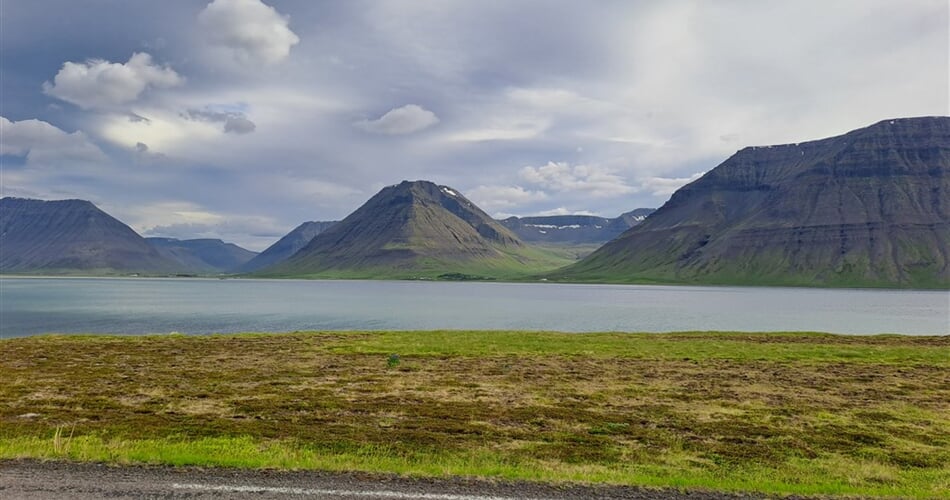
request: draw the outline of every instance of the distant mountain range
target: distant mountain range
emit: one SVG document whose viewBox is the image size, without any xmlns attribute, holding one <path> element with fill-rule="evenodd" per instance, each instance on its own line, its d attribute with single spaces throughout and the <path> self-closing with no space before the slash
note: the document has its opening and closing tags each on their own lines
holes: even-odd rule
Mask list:
<svg viewBox="0 0 950 500">
<path fill-rule="evenodd" d="M 377 257 L 366 259 L 373 246 L 365 246 L 367 234 L 341 242 L 358 250 L 338 250 L 342 254 L 361 258 L 360 265 L 335 265 L 328 269 L 313 270 L 276 267 L 299 252 L 317 236 L 340 222 L 334 221 L 306 221 L 259 254 L 218 239 L 180 239 L 160 237 L 143 238 L 126 225 L 86 201 L 80 200 L 49 201 L 9 198 L 2 199 L 2 236 L 0 248 L 0 272 L 55 274 L 215 275 L 265 272 L 321 274 L 352 276 L 438 277 L 445 274 L 449 279 L 515 277 L 564 265 L 572 260 L 558 253 L 531 248 L 502 226 L 510 224 L 534 242 L 557 244 L 599 244 L 629 224 L 639 222 L 649 210 L 639 209 L 614 219 L 585 216 L 562 216 L 511 218 L 502 223 L 493 220 L 454 189 L 425 181 L 406 182 L 394 187 L 406 186 L 405 195 L 389 201 L 386 206 L 393 214 L 376 214 L 382 220 L 402 220 L 384 231 L 379 222 L 368 230 L 364 226 L 365 218 L 357 225 L 377 242 L 393 236 L 394 241 L 377 246 Z M 415 256 L 391 268 L 387 267 L 398 254 Z M 420 245 L 413 249 L 410 240 Z M 368 262 L 371 270 L 362 268 Z"/>
<path fill-rule="evenodd" d="M 129 227 L 83 200 L 44 201 L 13 198 L 0 199 L 0 272 L 109 274 L 114 273 L 182 274 L 250 273 L 255 276 L 298 277 L 464 279 L 545 279 L 556 281 L 929 288 L 950 289 L 950 116 L 888 120 L 837 137 L 786 145 L 745 148 L 676 193 L 659 210 L 638 209 L 613 219 L 588 216 L 513 217 L 497 222 L 454 189 L 426 181 L 403 182 L 383 189 L 341 222 L 305 222 L 259 255 L 220 240 L 143 239 Z M 575 258 L 610 240 L 579 263 Z M 585 252 L 558 252 L 573 245 Z"/>
<path fill-rule="evenodd" d="M 0 201 L 0 272 L 30 272 L 63 273 L 80 271 L 90 273 L 132 272 L 155 273 L 175 272 L 178 266 L 175 262 L 163 256 L 132 229 L 87 201 L 79 200 L 46 201 L 4 197 Z"/>
<path fill-rule="evenodd" d="M 303 223 L 259 254 L 238 268 L 239 272 L 248 273 L 274 265 L 289 258 L 305 246 L 317 235 L 325 231 L 337 223 L 337 221 L 312 221 Z"/>
<path fill-rule="evenodd" d="M 674 193 L 670 200 L 642 223 L 634 227 L 578 263 L 550 274 L 549 279 L 580 281 L 705 283 L 710 284 L 767 284 L 817 286 L 950 288 L 950 117 L 929 117 L 883 121 L 838 137 L 787 145 L 745 148 L 697 180 Z"/>
<path fill-rule="evenodd" d="M 614 238 L 626 230 L 644 220 L 655 209 L 639 208 L 615 218 L 580 215 L 513 217 L 496 221 L 508 229 L 524 243 L 533 244 L 543 244 L 555 247 L 563 246 L 567 248 L 584 245 L 590 245 L 588 253 L 598 246 Z M 238 272 L 251 273 L 277 264 L 288 259 L 305 246 L 316 236 L 340 221 L 310 221 L 302 224 L 245 264 L 238 268 Z"/>
<path fill-rule="evenodd" d="M 493 278 L 524 274 L 531 270 L 552 269 L 567 261 L 527 246 L 506 228 L 491 218 L 456 190 L 426 181 L 404 182 L 383 189 L 345 219 L 319 234 L 289 259 L 259 271 L 263 275 L 290 276 L 361 277 Z"/>
<path fill-rule="evenodd" d="M 179 266 L 175 269 L 180 273 L 205 274 L 217 274 L 234 272 L 257 256 L 257 252 L 250 251 L 231 243 L 226 243 L 219 239 L 197 239 L 181 240 L 170 238 L 151 237 L 146 238 L 146 242 L 157 250 L 165 258 L 175 262 Z"/>
<path fill-rule="evenodd" d="M 564 244 L 572 245 L 585 244 L 602 244 L 613 239 L 631 227 L 643 221 L 655 209 L 639 208 L 615 218 L 607 218 L 584 215 L 574 215 L 511 217 L 501 220 L 501 224 L 513 232 L 524 242 L 531 243 Z"/>
</svg>

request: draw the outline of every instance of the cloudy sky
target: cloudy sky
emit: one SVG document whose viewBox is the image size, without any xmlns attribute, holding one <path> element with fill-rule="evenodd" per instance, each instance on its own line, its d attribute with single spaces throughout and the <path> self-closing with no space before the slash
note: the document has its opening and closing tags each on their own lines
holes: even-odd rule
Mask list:
<svg viewBox="0 0 950 500">
<path fill-rule="evenodd" d="M 219 237 L 259 251 L 303 221 L 341 219 L 382 187 L 406 179 L 425 179 L 457 188 L 494 216 L 575 213 L 615 216 L 636 207 L 660 207 L 675 190 L 745 146 L 787 143 L 836 135 L 888 118 L 948 114 L 948 2 L 944 0 L 745 0 L 741 1 L 377 0 L 318 1 L 314 0 L 0 0 L 0 152 L 3 196 L 88 199 L 145 235 L 185 238 Z"/>
</svg>

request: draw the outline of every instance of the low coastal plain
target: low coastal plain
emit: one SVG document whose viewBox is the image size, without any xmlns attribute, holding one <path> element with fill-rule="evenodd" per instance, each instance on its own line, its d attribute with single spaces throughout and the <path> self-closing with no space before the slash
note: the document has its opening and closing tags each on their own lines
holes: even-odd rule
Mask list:
<svg viewBox="0 0 950 500">
<path fill-rule="evenodd" d="M 469 476 L 562 483 L 593 483 L 772 494 L 940 497 L 950 486 L 950 336 L 844 336 L 813 333 L 742 333 L 688 332 L 668 334 L 603 333 L 569 334 L 545 332 L 543 331 L 300 332 L 281 334 L 110 336 L 41 336 L 1 340 L 0 459 L 31 458 L 96 462 L 384 472 L 418 476 Z"/>
</svg>

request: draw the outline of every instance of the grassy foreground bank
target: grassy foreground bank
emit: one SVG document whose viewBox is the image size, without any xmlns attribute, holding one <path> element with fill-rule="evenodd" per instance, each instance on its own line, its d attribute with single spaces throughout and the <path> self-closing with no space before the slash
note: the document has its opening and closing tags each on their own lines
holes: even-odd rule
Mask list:
<svg viewBox="0 0 950 500">
<path fill-rule="evenodd" d="M 678 334 L 584 334 L 437 331 L 431 332 L 340 332 L 212 336 L 52 336 L 0 340 L 0 458 L 63 458 L 95 461 L 381 471 L 431 475 L 455 474 L 552 481 L 580 481 L 778 493 L 942 497 L 950 490 L 950 337 L 838 336 L 815 334 L 682 333 Z"/>
</svg>

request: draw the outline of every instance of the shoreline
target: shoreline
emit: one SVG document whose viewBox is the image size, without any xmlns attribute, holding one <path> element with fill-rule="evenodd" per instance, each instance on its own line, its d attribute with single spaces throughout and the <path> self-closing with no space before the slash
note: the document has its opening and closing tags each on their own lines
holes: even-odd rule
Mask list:
<svg viewBox="0 0 950 500">
<path fill-rule="evenodd" d="M 813 286 L 798 284 L 714 283 L 692 283 L 672 281 L 573 281 L 526 277 L 509 279 L 501 278 L 462 280 L 421 277 L 393 278 L 313 276 L 290 276 L 286 277 L 272 276 L 236 275 L 225 274 L 219 275 L 183 275 L 179 276 L 167 275 L 103 275 L 91 274 L 87 275 L 63 274 L 0 274 L 0 280 L 14 278 L 21 279 L 131 279 L 154 280 L 230 280 L 272 282 L 418 282 L 445 283 L 486 284 L 561 285 L 580 285 L 634 287 L 676 287 L 782 289 L 836 291 L 874 291 L 915 292 L 950 292 L 950 284 L 946 287 L 920 288 L 908 288 L 895 285 L 867 286 Z"/>
</svg>

